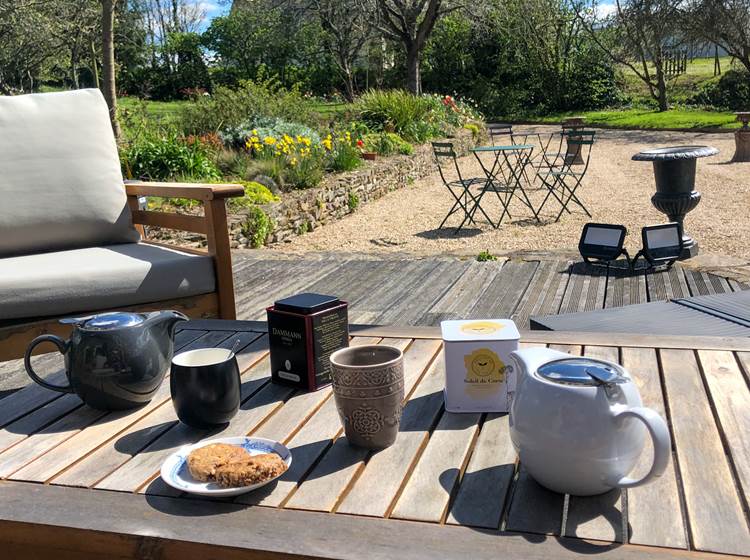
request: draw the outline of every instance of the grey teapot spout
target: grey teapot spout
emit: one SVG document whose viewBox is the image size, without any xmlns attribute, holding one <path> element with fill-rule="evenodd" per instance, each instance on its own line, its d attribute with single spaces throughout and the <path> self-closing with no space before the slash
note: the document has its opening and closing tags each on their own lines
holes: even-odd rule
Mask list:
<svg viewBox="0 0 750 560">
<path fill-rule="evenodd" d="M 170 339 L 174 337 L 174 332 L 178 323 L 189 319 L 186 315 L 178 311 L 172 310 L 165 310 L 163 311 L 157 311 L 146 314 L 146 319 L 144 322 L 144 328 L 155 328 L 160 327 L 167 335 Z"/>
</svg>

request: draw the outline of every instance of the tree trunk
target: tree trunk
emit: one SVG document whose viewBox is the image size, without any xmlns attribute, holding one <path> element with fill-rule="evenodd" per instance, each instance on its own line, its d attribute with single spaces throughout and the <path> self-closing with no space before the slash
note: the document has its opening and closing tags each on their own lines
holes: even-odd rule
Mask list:
<svg viewBox="0 0 750 560">
<path fill-rule="evenodd" d="M 347 67 L 348 68 L 343 69 L 342 75 L 344 80 L 345 92 L 346 99 L 350 102 L 354 102 L 355 98 L 355 89 L 353 77 L 351 70 Z"/>
<path fill-rule="evenodd" d="M 657 100 L 660 113 L 666 111 L 669 109 L 667 94 L 667 88 L 666 83 L 663 72 L 657 67 Z"/>
<path fill-rule="evenodd" d="M 111 122 L 115 137 L 119 139 L 121 132 L 116 113 L 117 109 L 116 86 L 116 73 L 114 51 L 114 17 L 116 0 L 102 0 L 102 6 L 102 91 L 109 108 Z"/>
<path fill-rule="evenodd" d="M 71 50 L 70 65 L 71 79 L 74 89 L 79 89 L 78 68 L 78 60 L 77 46 L 74 46 Z"/>
<path fill-rule="evenodd" d="M 407 90 L 417 95 L 421 94 L 420 58 L 420 50 L 418 46 L 412 45 L 411 47 L 407 47 L 407 57 L 406 61 L 407 79 Z"/>
<path fill-rule="evenodd" d="M 100 84 L 99 77 L 97 56 L 94 41 L 92 40 L 90 45 L 91 49 L 91 54 L 92 70 L 94 81 L 94 85 L 96 88 L 100 88 Z"/>
</svg>

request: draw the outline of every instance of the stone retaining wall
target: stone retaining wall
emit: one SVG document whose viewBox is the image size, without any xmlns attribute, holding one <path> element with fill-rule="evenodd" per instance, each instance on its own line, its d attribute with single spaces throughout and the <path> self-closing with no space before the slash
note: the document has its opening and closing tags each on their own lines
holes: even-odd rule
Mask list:
<svg viewBox="0 0 750 560">
<path fill-rule="evenodd" d="M 273 221 L 274 227 L 265 240 L 267 244 L 281 242 L 335 220 L 355 211 L 356 206 L 378 198 L 389 192 L 406 186 L 435 172 L 435 161 L 430 144 L 415 146 L 413 155 L 398 155 L 367 162 L 359 169 L 326 177 L 318 187 L 283 194 L 282 201 L 261 206 L 263 210 Z M 233 248 L 251 246 L 251 242 L 242 231 L 248 218 L 246 213 L 229 215 L 231 244 Z M 459 155 L 465 155 L 474 144 L 471 131 L 461 129 L 452 140 Z"/>
</svg>

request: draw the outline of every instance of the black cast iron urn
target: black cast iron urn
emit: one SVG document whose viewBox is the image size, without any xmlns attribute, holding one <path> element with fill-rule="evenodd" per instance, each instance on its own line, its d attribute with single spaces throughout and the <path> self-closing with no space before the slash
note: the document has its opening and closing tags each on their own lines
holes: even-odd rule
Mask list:
<svg viewBox="0 0 750 560">
<path fill-rule="evenodd" d="M 696 207 L 701 199 L 701 194 L 695 190 L 695 184 L 696 162 L 698 158 L 712 156 L 718 153 L 718 149 L 708 146 L 678 146 L 645 150 L 634 155 L 632 159 L 638 161 L 649 161 L 653 162 L 656 185 L 656 193 L 652 196 L 651 201 L 655 208 L 667 215 L 669 221 L 678 222 L 682 228 L 683 234 L 683 250 L 680 259 L 690 258 L 698 254 L 698 243 L 685 233 L 684 224 L 685 215 Z"/>
</svg>

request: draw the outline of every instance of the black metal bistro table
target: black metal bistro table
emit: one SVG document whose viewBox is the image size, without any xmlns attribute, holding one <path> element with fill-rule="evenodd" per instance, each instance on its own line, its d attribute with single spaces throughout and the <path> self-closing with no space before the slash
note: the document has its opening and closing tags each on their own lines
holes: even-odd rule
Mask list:
<svg viewBox="0 0 750 560">
<path fill-rule="evenodd" d="M 538 215 L 531 202 L 525 189 L 526 168 L 530 165 L 534 147 L 532 144 L 517 144 L 513 145 L 476 147 L 471 150 L 479 163 L 487 179 L 482 191 L 476 201 L 472 215 L 480 205 L 482 197 L 486 192 L 494 192 L 503 207 L 502 213 L 496 224 L 490 222 L 495 228 L 499 227 L 506 214 L 511 218 L 509 207 L 511 201 L 514 196 L 530 209 L 535 219 L 539 221 Z M 494 154 L 491 167 L 487 166 L 480 156 L 484 153 Z"/>
</svg>

